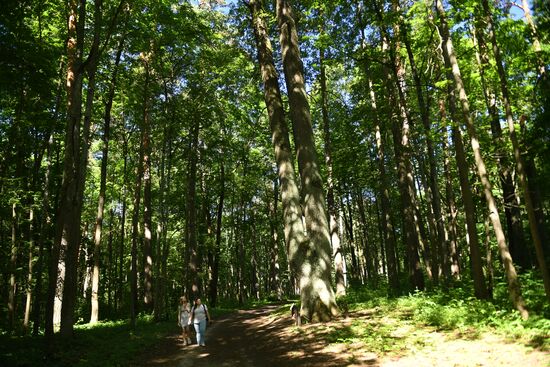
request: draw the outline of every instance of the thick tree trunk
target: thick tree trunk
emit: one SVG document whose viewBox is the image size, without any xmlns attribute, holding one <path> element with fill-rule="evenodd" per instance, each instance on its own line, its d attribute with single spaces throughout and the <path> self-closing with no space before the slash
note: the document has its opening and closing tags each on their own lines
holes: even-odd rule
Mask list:
<svg viewBox="0 0 550 367">
<path fill-rule="evenodd" d="M 455 88 L 461 103 L 464 123 L 466 124 L 470 137 L 471 144 L 479 177 L 483 186 L 483 190 L 487 203 L 490 217 L 497 240 L 500 254 L 508 281 L 508 288 L 512 302 L 523 318 L 527 319 L 529 315 L 524 303 L 516 270 L 511 258 L 502 227 L 496 202 L 492 194 L 492 186 L 489 179 L 488 174 L 482 155 L 476 129 L 471 116 L 469 103 L 465 88 L 462 79 L 459 66 L 456 58 L 451 40 L 443 6 L 441 0 L 434 0 L 439 17 L 440 23 L 440 33 L 443 41 L 442 44 L 443 54 L 447 64 L 451 66 L 451 70 L 453 75 Z"/>
<path fill-rule="evenodd" d="M 532 239 L 535 247 L 538 263 L 542 276 L 547 299 L 550 301 L 550 277 L 544 256 L 543 245 L 540 237 L 540 233 L 537 226 L 537 222 L 531 195 L 525 172 L 525 165 L 516 133 L 509 94 L 508 83 L 499 45 L 497 41 L 488 0 L 481 0 L 486 21 L 488 26 L 489 34 L 493 47 L 493 52 L 495 59 L 500 82 L 501 91 L 505 114 L 513 149 L 514 159 L 515 157 L 518 178 L 523 191 L 526 208 L 528 216 Z"/>
<path fill-rule="evenodd" d="M 289 99 L 290 115 L 293 125 L 293 134 L 296 144 L 297 158 L 303 191 L 306 227 L 309 240 L 308 248 L 304 255 L 300 280 L 301 296 L 301 313 L 312 321 L 328 321 L 339 313 L 335 300 L 334 292 L 331 287 L 331 268 L 330 233 L 327 219 L 322 179 L 320 175 L 311 122 L 310 112 L 304 83 L 302 62 L 300 56 L 297 31 L 290 4 L 288 0 L 277 0 L 277 18 L 280 29 L 280 38 L 283 66 Z"/>
<path fill-rule="evenodd" d="M 260 0 L 253 0 L 249 2 L 252 16 L 252 21 L 258 49 L 258 56 L 264 87 L 264 97 L 267 108 L 270 124 L 271 133 L 281 190 L 281 194 L 285 240 L 292 276 L 299 277 L 301 270 L 301 263 L 307 244 L 302 219 L 302 210 L 300 204 L 300 195 L 296 181 L 287 125 L 279 86 L 277 72 L 274 64 L 271 43 L 268 35 L 266 23 L 261 16 L 263 9 Z"/>
</svg>

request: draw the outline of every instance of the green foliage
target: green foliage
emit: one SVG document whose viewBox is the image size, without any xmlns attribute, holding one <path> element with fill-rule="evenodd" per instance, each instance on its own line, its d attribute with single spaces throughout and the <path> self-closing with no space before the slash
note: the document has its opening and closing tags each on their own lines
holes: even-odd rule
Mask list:
<svg viewBox="0 0 550 367">
<path fill-rule="evenodd" d="M 347 305 L 352 315 L 367 311 L 371 314 L 370 323 L 360 320 L 354 320 L 350 326 L 333 330 L 327 338 L 331 342 L 347 342 L 362 341 L 380 351 L 399 350 L 403 341 L 394 335 L 399 329 L 417 326 L 422 328 L 429 327 L 444 332 L 456 332 L 460 335 L 474 338 L 486 331 L 496 332 L 504 338 L 521 342 L 527 345 L 546 350 L 550 348 L 550 319 L 545 315 L 548 305 L 538 308 L 545 301 L 541 281 L 530 272 L 522 276 L 523 293 L 532 315 L 529 320 L 524 321 L 516 311 L 512 309 L 506 292 L 496 292 L 494 301 L 480 300 L 470 296 L 472 292 L 471 287 L 468 283 L 458 284 L 448 291 L 438 290 L 431 292 L 419 292 L 396 298 L 387 298 L 382 289 L 375 290 L 364 287 L 350 289 L 346 296 L 339 298 L 339 303 Z M 414 334 L 406 343 L 423 343 Z M 379 319 L 391 319 L 391 326 L 385 324 L 390 322 Z"/>
</svg>

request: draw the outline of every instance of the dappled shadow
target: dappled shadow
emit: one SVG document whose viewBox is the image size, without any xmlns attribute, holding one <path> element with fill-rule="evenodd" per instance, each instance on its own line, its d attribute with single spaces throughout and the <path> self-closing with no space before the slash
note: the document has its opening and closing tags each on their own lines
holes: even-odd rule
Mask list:
<svg viewBox="0 0 550 367">
<path fill-rule="evenodd" d="M 349 348 L 354 348 L 350 345 L 331 348 L 322 338 L 308 336 L 308 332 L 301 332 L 292 325 L 292 319 L 286 315 L 282 316 L 269 316 L 277 306 L 268 306 L 260 309 L 241 311 L 237 312 L 215 321 L 208 329 L 206 339 L 207 347 L 189 346 L 184 346 L 176 337 L 172 336 L 164 342 L 169 346 L 162 348 L 145 352 L 148 357 L 135 361 L 131 366 L 173 366 L 184 367 L 207 366 L 323 366 L 378 366 L 376 355 L 359 356 L 350 358 Z"/>
</svg>

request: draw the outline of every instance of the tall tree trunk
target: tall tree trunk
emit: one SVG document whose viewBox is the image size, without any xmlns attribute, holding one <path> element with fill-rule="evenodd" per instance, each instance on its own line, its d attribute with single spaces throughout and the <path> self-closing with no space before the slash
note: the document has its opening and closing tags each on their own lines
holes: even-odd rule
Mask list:
<svg viewBox="0 0 550 367">
<path fill-rule="evenodd" d="M 67 70 L 66 81 L 67 103 L 67 117 L 63 177 L 60 195 L 61 201 L 58 207 L 56 233 L 50 260 L 48 295 L 46 314 L 46 336 L 50 337 L 53 333 L 53 326 L 61 321 L 62 299 L 65 287 L 69 285 L 68 294 L 72 298 L 76 298 L 76 262 L 80 237 L 80 211 L 81 205 L 78 190 L 81 179 L 80 174 L 81 128 L 82 81 L 83 77 L 82 56 L 85 11 L 85 2 L 81 0 L 80 7 L 76 0 L 70 0 L 69 5 L 67 51 Z M 72 313 L 75 299 L 66 301 L 65 308 L 65 314 L 69 317 L 65 318 L 63 334 L 72 334 Z M 67 266 L 72 267 L 68 280 L 66 271 Z"/>
<path fill-rule="evenodd" d="M 437 178 L 438 174 L 434 146 L 431 122 L 428 104 L 424 95 L 421 78 L 417 68 L 414 56 L 408 34 L 408 25 L 401 19 L 402 38 L 406 48 L 413 78 L 423 127 L 426 140 L 426 145 L 429 169 L 429 182 L 426 187 L 428 200 L 432 210 L 427 211 L 434 214 L 430 215 L 430 231 L 435 233 L 435 239 L 431 242 L 435 242 L 434 251 L 437 255 L 433 257 L 439 259 L 439 263 L 435 262 L 431 265 L 433 266 L 434 280 L 437 281 L 439 270 L 436 268 L 442 268 L 442 272 L 447 278 L 450 271 L 448 262 L 447 251 L 444 250 L 447 246 L 444 235 L 444 218 L 441 207 L 441 200 L 437 183 Z"/>
<path fill-rule="evenodd" d="M 390 41 L 386 29 L 381 25 L 380 30 L 383 41 L 382 50 L 387 56 L 391 67 L 384 67 L 388 90 L 397 92 L 399 98 L 395 102 L 399 111 L 399 118 L 392 115 L 392 125 L 391 130 L 393 135 L 395 155 L 397 163 L 398 183 L 403 214 L 405 242 L 407 247 L 408 270 L 410 283 L 413 288 L 424 289 L 424 280 L 420 265 L 419 250 L 421 246 L 420 234 L 418 230 L 420 226 L 415 218 L 414 186 L 412 168 L 410 161 L 410 145 L 409 141 L 410 125 L 410 118 L 402 87 L 402 70 L 397 56 L 395 47 L 390 45 Z M 383 19 L 381 11 L 377 8 L 377 16 L 382 23 Z"/>
<path fill-rule="evenodd" d="M 15 316 L 17 284 L 16 282 L 17 262 L 17 257 L 19 249 L 19 224 L 18 226 L 19 217 L 17 203 L 13 202 L 12 207 L 11 239 L 11 245 L 9 267 L 9 277 L 8 308 L 8 330 L 12 333 L 14 326 Z"/>
<path fill-rule="evenodd" d="M 120 238 L 118 252 L 118 265 L 117 284 L 115 300 L 117 312 L 122 302 L 123 292 L 123 277 L 124 257 L 125 249 L 126 227 L 126 221 L 127 205 L 126 201 L 127 191 L 127 176 L 128 154 L 128 142 L 126 137 L 124 134 L 123 147 L 123 170 L 122 174 L 123 178 L 121 196 L 119 199 L 122 203 L 121 217 L 120 222 Z"/>
<path fill-rule="evenodd" d="M 505 114 L 513 149 L 514 156 L 516 163 L 517 173 L 524 196 L 525 203 L 528 216 L 532 239 L 535 247 L 538 263 L 542 276 L 547 299 L 550 301 L 550 274 L 547 267 L 544 255 L 543 246 L 537 226 L 537 222 L 531 195 L 525 172 L 525 164 L 521 155 L 521 151 L 516 133 L 509 94 L 508 83 L 500 49 L 497 41 L 493 22 L 488 0 L 481 0 L 486 21 L 488 26 L 489 34 L 493 47 L 493 52 L 495 59 L 500 82 L 501 91 Z"/>
<path fill-rule="evenodd" d="M 186 256 L 188 260 L 189 267 L 187 283 L 187 289 L 192 299 L 199 297 L 200 288 L 198 255 L 197 251 L 196 224 L 196 181 L 197 179 L 198 143 L 200 124 L 200 120 L 198 116 L 194 116 L 194 122 L 190 132 L 191 136 L 189 155 L 188 170 L 186 208 L 187 213 L 186 224 Z M 194 112 L 198 115 L 198 110 Z"/>
<path fill-rule="evenodd" d="M 300 277 L 303 257 L 307 247 L 307 239 L 305 235 L 302 219 L 302 210 L 300 204 L 300 195 L 296 181 L 288 131 L 278 80 L 277 72 L 274 64 L 271 43 L 269 38 L 265 21 L 261 16 L 263 9 L 261 0 L 250 0 L 249 4 L 252 17 L 252 24 L 255 34 L 258 51 L 258 56 L 264 88 L 264 97 L 268 113 L 275 157 L 281 189 L 281 194 L 284 228 L 284 236 L 292 277 Z"/>
<path fill-rule="evenodd" d="M 453 185 L 450 159 L 451 151 L 450 153 L 449 140 L 450 141 L 448 124 L 444 101 L 439 101 L 439 107 L 442 121 L 442 125 L 444 128 L 443 147 L 444 157 L 444 163 L 445 189 L 448 214 L 448 226 L 446 242 L 449 244 L 448 249 L 451 263 L 450 267 L 451 275 L 454 279 L 460 279 L 461 275 L 457 241 L 458 237 L 457 222 L 457 211 Z"/>
<path fill-rule="evenodd" d="M 488 173 L 482 156 L 476 129 L 470 112 L 470 108 L 468 99 L 461 75 L 460 70 L 453 47 L 451 40 L 443 6 L 441 0 L 435 0 L 436 9 L 438 13 L 440 22 L 440 34 L 443 40 L 442 44 L 443 54 L 446 60 L 446 64 L 450 65 L 454 80 L 455 88 L 462 106 L 463 120 L 467 127 L 479 177 L 483 186 L 483 190 L 487 203 L 490 217 L 497 240 L 500 254 L 508 281 L 508 288 L 512 302 L 523 318 L 527 319 L 529 315 L 524 303 L 516 270 L 511 258 L 502 227 L 498 210 L 495 200 L 492 194 L 492 186 L 489 180 Z"/>
<path fill-rule="evenodd" d="M 524 238 L 522 221 L 521 220 L 521 213 L 517 204 L 519 200 L 517 196 L 513 180 L 513 173 L 511 169 L 508 154 L 505 150 L 505 142 L 503 137 L 496 96 L 487 80 L 486 72 L 490 66 L 490 61 L 483 31 L 486 26 L 482 19 L 477 19 L 476 26 L 473 35 L 474 42 L 477 43 L 476 57 L 479 64 L 482 89 L 487 107 L 491 123 L 491 131 L 495 142 L 496 156 L 499 169 L 500 180 L 502 189 L 510 252 L 514 261 L 524 269 L 531 268 L 531 263 L 528 248 Z"/>
<path fill-rule="evenodd" d="M 389 183 L 386 171 L 385 152 L 385 148 L 383 136 L 385 133 L 381 124 L 377 103 L 377 98 L 368 68 L 366 68 L 367 83 L 371 107 L 374 113 L 374 124 L 377 153 L 377 160 L 380 178 L 379 185 L 380 196 L 381 222 L 383 237 L 383 242 L 386 248 L 386 252 L 389 284 L 389 294 L 396 295 L 400 293 L 400 289 L 397 266 L 396 249 L 396 243 L 392 221 L 391 205 L 389 191 Z M 361 40 L 365 39 L 364 33 Z"/>
<path fill-rule="evenodd" d="M 107 169 L 109 149 L 111 117 L 111 113 L 116 85 L 116 80 L 124 42 L 124 37 L 122 37 L 119 43 L 114 66 L 113 73 L 110 84 L 104 115 L 104 124 L 102 142 L 103 143 L 100 179 L 100 189 L 99 193 L 97 213 L 94 231 L 94 265 L 92 279 L 91 312 L 90 323 L 97 323 L 99 315 L 99 302 L 98 298 L 100 271 L 100 254 L 101 236 L 104 212 L 107 175 Z"/>
<path fill-rule="evenodd" d="M 31 310 L 32 294 L 33 267 L 34 259 L 34 245 L 35 247 L 34 238 L 34 210 L 31 206 L 29 213 L 29 248 L 28 271 L 26 289 L 26 297 L 24 319 L 23 325 L 24 333 L 27 334 L 28 330 Z"/>
<path fill-rule="evenodd" d="M 223 215 L 223 210 L 225 195 L 225 170 L 224 163 L 222 160 L 220 167 L 220 190 L 217 210 L 216 223 L 215 246 L 213 250 L 213 258 L 209 291 L 210 289 L 210 295 L 209 300 L 212 307 L 216 307 L 218 300 L 219 267 L 221 248 L 222 221 Z"/>
<path fill-rule="evenodd" d="M 277 0 L 277 18 L 280 29 L 280 38 L 283 66 L 289 99 L 290 115 L 293 125 L 293 134 L 296 146 L 297 158 L 303 191 L 306 227 L 309 240 L 308 248 L 305 253 L 300 281 L 301 295 L 301 313 L 305 315 L 312 321 L 327 321 L 339 313 L 335 300 L 334 292 L 331 287 L 331 268 L 330 233 L 327 219 L 322 179 L 320 175 L 312 129 L 310 113 L 303 76 L 303 65 L 300 56 L 297 31 L 290 4 L 288 0 Z"/>
<path fill-rule="evenodd" d="M 145 79 L 143 109 L 143 131 L 141 144 L 143 151 L 143 184 L 144 188 L 143 199 L 144 212 L 143 216 L 144 226 L 143 255 L 144 277 L 143 281 L 144 295 L 145 310 L 152 311 L 153 307 L 153 302 L 152 283 L 153 285 L 152 272 L 153 261 L 152 254 L 152 217 L 151 180 L 151 151 L 150 136 L 151 132 L 149 104 L 149 87 L 151 75 L 150 64 L 151 53 L 143 57 L 143 61 L 145 68 Z"/>
<path fill-rule="evenodd" d="M 334 185 L 331 142 L 330 121 L 328 111 L 328 97 L 326 76 L 325 55 L 325 49 L 319 49 L 320 73 L 321 97 L 321 105 L 323 126 L 324 140 L 325 161 L 327 169 L 327 206 L 331 241 L 335 272 L 336 296 L 342 296 L 346 294 L 346 290 L 344 281 L 343 264 L 344 259 L 341 248 L 336 217 L 337 210 L 334 197 Z"/>
<path fill-rule="evenodd" d="M 139 230 L 139 220 L 141 196 L 143 169 L 144 168 L 143 159 L 144 153 L 142 145 L 139 151 L 139 159 L 137 163 L 134 191 L 132 221 L 132 234 L 131 253 L 130 296 L 130 322 L 132 330 L 135 330 L 138 302 L 138 280 L 137 259 L 138 253 L 137 249 L 140 235 Z M 143 131 L 141 133 L 143 136 Z"/>
<path fill-rule="evenodd" d="M 465 155 L 462 134 L 458 122 L 458 116 L 457 105 L 454 88 L 449 84 L 449 107 L 452 121 L 451 130 L 451 134 L 454 147 L 464 208 L 470 253 L 470 259 L 472 278 L 474 282 L 474 295 L 480 299 L 487 299 L 492 294 L 488 291 L 483 272 L 481 255 L 475 212 L 475 207 L 474 203 L 468 175 L 469 170 Z M 451 68 L 450 58 L 444 54 L 444 61 L 447 72 L 447 80 L 453 80 L 453 74 Z M 446 42 L 448 33 L 442 32 L 442 43 Z"/>
</svg>

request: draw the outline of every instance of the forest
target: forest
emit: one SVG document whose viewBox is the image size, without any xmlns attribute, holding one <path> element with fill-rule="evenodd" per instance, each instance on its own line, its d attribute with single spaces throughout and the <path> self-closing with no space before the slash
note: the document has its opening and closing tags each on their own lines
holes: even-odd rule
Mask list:
<svg viewBox="0 0 550 367">
<path fill-rule="evenodd" d="M 532 326 L 548 349 L 550 333 L 550 75 L 550 3 L 544 0 L 209 0 L 3 0 L 0 11 L 0 335 L 3 344 L 54 345 L 78 334 L 78 329 L 119 322 L 136 334 L 143 325 L 174 321 L 179 297 L 200 298 L 214 311 L 244 308 L 260 302 L 297 302 L 304 324 L 328 323 L 341 318 L 363 297 L 393 300 L 414 295 L 439 295 L 448 302 L 468 302 L 507 314 L 506 322 Z"/>
</svg>

